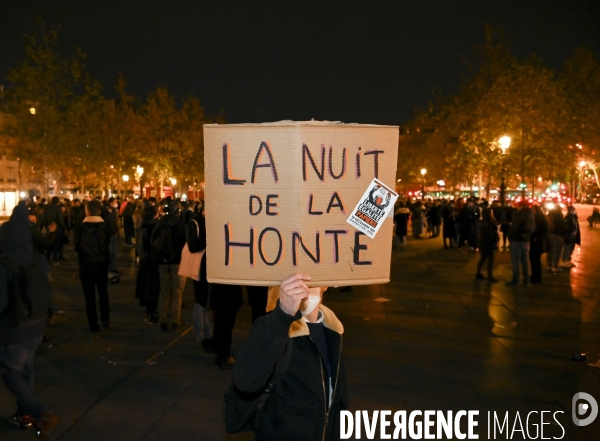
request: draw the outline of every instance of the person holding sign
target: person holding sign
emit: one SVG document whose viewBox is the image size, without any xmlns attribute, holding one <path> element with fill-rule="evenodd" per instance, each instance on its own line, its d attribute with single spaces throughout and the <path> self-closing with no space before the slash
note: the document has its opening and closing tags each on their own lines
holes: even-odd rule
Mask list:
<svg viewBox="0 0 600 441">
<path fill-rule="evenodd" d="M 309 288 L 306 283 L 311 277 L 303 274 L 293 274 L 281 282 L 277 304 L 271 313 L 255 321 L 247 343 L 238 351 L 233 378 L 236 388 L 245 393 L 256 393 L 264 389 L 278 366 L 282 364 L 283 356 L 287 353 L 289 363 L 263 405 L 256 433 L 256 440 L 285 439 L 298 439 L 307 440 L 318 439 L 331 440 L 340 438 L 339 413 L 348 407 L 348 396 L 344 366 L 341 360 L 343 326 L 334 313 L 322 304 L 322 295 L 326 288 L 322 287 Z"/>
</svg>

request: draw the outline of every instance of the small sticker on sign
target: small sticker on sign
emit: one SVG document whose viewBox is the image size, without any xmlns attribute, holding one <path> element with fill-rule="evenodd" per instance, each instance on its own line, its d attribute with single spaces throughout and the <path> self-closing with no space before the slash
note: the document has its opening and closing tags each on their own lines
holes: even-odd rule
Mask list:
<svg viewBox="0 0 600 441">
<path fill-rule="evenodd" d="M 348 223 L 371 238 L 374 238 L 385 219 L 393 210 L 394 204 L 398 197 L 396 193 L 380 181 L 375 178 L 370 184 L 347 220 Z"/>
</svg>

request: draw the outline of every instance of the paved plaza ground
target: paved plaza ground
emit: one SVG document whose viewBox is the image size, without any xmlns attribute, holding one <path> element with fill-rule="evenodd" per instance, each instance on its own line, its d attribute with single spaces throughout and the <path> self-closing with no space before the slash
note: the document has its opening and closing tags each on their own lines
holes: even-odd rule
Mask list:
<svg viewBox="0 0 600 441">
<path fill-rule="evenodd" d="M 528 412 L 537 411 L 528 422 L 532 438 L 534 417 L 544 423 L 544 437 L 574 440 L 600 440 L 600 418 L 587 427 L 576 427 L 572 420 L 571 399 L 576 392 L 587 392 L 600 401 L 600 228 L 588 229 L 585 219 L 591 211 L 591 206 L 577 206 L 581 222 L 582 246 L 574 251 L 575 268 L 555 276 L 545 270 L 542 285 L 507 287 L 504 282 L 511 278 L 509 252 L 497 252 L 496 275 L 502 281 L 494 284 L 473 279 L 478 256 L 474 251 L 443 250 L 441 239 L 409 239 L 407 250 L 393 253 L 391 284 L 354 287 L 350 293 L 330 288 L 323 302 L 333 309 L 345 325 L 344 352 L 352 410 L 479 410 L 479 439 L 494 439 L 487 436 L 487 412 L 510 413 L 510 428 L 518 411 L 525 427 Z M 226 435 L 221 418 L 221 398 L 231 379 L 231 371 L 219 371 L 212 363 L 213 357 L 197 350 L 190 326 L 193 297 L 191 282 L 185 288 L 183 317 L 187 325 L 179 332 L 166 332 L 144 323 L 144 308 L 139 307 L 134 296 L 135 272 L 133 253 L 122 248 L 120 255 L 121 283 L 109 286 L 114 330 L 106 337 L 93 342 L 87 329 L 84 305 L 73 250 L 67 250 L 68 261 L 50 270 L 60 317 L 66 319 L 48 328 L 49 341 L 43 344 L 36 361 L 36 389 L 41 400 L 63 420 L 55 439 L 63 441 L 96 440 L 241 440 L 249 437 Z M 246 303 L 239 312 L 234 335 L 233 352 L 243 344 L 250 329 L 250 308 Z M 4 421 L 0 422 L 0 440 L 33 440 L 33 431 L 18 431 Z M 13 398 L 2 384 L 0 388 L 0 415 L 10 415 L 15 409 Z M 570 361 L 571 354 L 587 353 L 587 361 Z M 551 416 L 559 410 L 565 413 L 557 414 L 558 424 Z M 523 439 L 520 431 L 512 439 Z M 495 439 L 507 439 L 506 432 Z"/>
</svg>

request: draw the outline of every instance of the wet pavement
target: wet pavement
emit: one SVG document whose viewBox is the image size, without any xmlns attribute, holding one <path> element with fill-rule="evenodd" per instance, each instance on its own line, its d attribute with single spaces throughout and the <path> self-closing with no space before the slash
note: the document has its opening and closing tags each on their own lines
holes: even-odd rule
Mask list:
<svg viewBox="0 0 600 441">
<path fill-rule="evenodd" d="M 600 261 L 600 227 L 589 229 L 585 220 L 592 206 L 578 206 L 583 246 L 576 249 L 573 260 L 578 266 L 556 275 L 544 269 L 542 285 L 511 287 L 504 286 L 511 276 L 509 252 L 497 252 L 495 274 L 501 281 L 494 284 L 474 279 L 478 254 L 470 250 L 443 250 L 441 238 L 416 240 L 409 238 L 407 250 L 393 252 L 391 284 L 355 287 L 349 293 L 330 288 L 323 302 L 333 309 L 345 325 L 344 352 L 350 392 L 351 410 L 479 410 L 479 439 L 493 439 L 487 435 L 487 412 L 508 413 L 511 429 L 517 411 L 525 427 L 527 414 L 536 410 L 529 422 L 530 430 L 536 417 L 538 425 L 544 423 L 544 437 L 573 440 L 600 440 L 600 418 L 587 427 L 577 427 L 571 419 L 573 394 L 585 391 L 600 401 Z M 65 319 L 48 328 L 49 341 L 43 344 L 36 360 L 36 388 L 39 398 L 63 421 L 54 440 L 213 440 L 248 439 L 226 434 L 221 419 L 221 397 L 231 380 L 231 371 L 219 371 L 212 363 L 214 357 L 198 350 L 190 327 L 193 298 L 191 282 L 185 286 L 183 320 L 188 324 L 180 331 L 165 332 L 144 322 L 144 310 L 134 298 L 135 270 L 133 251 L 120 249 L 121 283 L 109 286 L 113 330 L 104 338 L 92 341 L 87 327 L 84 306 L 73 250 L 67 250 L 68 261 L 50 269 L 59 318 Z M 250 308 L 246 303 L 238 313 L 233 346 L 234 353 L 246 339 L 250 328 Z M 18 431 L 4 420 L 0 422 L 0 440 L 33 440 L 33 431 Z M 15 407 L 11 394 L 0 384 L 0 415 L 10 415 Z M 570 361 L 571 354 L 587 353 L 586 361 Z M 512 439 L 523 439 L 522 433 L 517 431 Z"/>
</svg>

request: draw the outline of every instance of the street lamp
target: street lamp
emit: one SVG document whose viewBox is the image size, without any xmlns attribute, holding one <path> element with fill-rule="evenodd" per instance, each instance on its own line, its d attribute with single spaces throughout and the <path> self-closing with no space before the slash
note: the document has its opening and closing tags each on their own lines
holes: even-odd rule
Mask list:
<svg viewBox="0 0 600 441">
<path fill-rule="evenodd" d="M 498 142 L 502 153 L 502 173 L 500 189 L 500 195 L 501 205 L 504 206 L 505 204 L 505 194 L 506 190 L 505 177 L 505 161 L 504 161 L 507 149 L 510 147 L 511 141 L 511 137 L 505 135 L 500 138 Z"/>
<path fill-rule="evenodd" d="M 422 190 L 421 192 L 422 200 L 425 200 L 425 176 L 427 172 L 428 171 L 424 168 L 423 167 L 420 171 L 420 172 L 422 176 Z"/>
<path fill-rule="evenodd" d="M 129 176 L 127 175 L 122 175 L 122 181 L 126 183 L 129 181 Z M 125 193 L 124 196 L 125 198 Z M 120 189 L 119 190 L 120 192 Z"/>
</svg>

